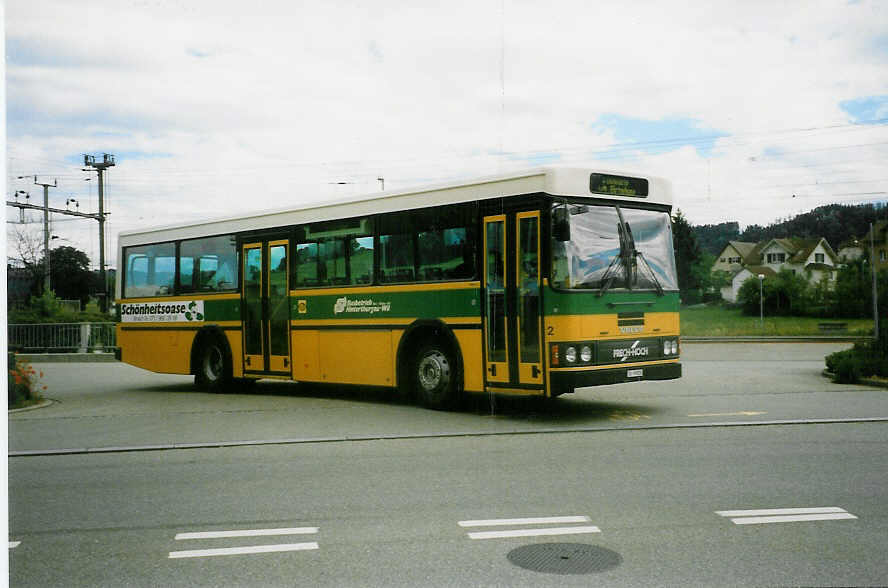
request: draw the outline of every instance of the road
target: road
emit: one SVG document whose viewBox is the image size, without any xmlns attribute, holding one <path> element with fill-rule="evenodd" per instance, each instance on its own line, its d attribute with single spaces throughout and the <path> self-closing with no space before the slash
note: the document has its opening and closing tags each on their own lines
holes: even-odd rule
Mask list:
<svg viewBox="0 0 888 588">
<path fill-rule="evenodd" d="M 411 406 L 378 393 L 267 384 L 248 394 L 213 396 L 193 392 L 182 378 L 152 375 L 120 365 L 44 367 L 53 407 L 10 416 L 10 451 L 92 448 L 278 439 L 286 443 L 213 448 L 22 456 L 10 458 L 11 584 L 24 586 L 125 585 L 510 586 L 573 585 L 882 585 L 888 580 L 884 549 L 888 536 L 888 423 L 853 421 L 887 416 L 885 390 L 834 385 L 819 375 L 827 345 L 686 345 L 684 379 L 664 385 L 638 384 L 583 390 L 552 405 L 480 398 L 465 412 L 440 413 Z M 784 424 L 807 419 L 846 421 L 814 424 Z M 803 508 L 789 513 L 747 511 Z"/>
</svg>

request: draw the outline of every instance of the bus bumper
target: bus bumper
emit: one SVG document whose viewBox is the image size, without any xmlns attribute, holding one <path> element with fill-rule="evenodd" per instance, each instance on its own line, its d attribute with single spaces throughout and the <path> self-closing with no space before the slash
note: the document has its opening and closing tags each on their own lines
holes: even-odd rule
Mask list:
<svg viewBox="0 0 888 588">
<path fill-rule="evenodd" d="M 567 392 L 572 392 L 574 388 L 586 387 L 640 381 L 678 379 L 682 374 L 681 362 L 664 364 L 637 366 L 623 366 L 616 368 L 580 371 L 551 372 L 552 389 L 556 395 Z"/>
</svg>

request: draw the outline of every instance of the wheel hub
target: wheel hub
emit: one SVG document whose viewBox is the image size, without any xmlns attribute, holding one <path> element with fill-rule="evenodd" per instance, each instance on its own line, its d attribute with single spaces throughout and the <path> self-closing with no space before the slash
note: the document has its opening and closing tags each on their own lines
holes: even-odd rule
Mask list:
<svg viewBox="0 0 888 588">
<path fill-rule="evenodd" d="M 434 390 L 441 386 L 449 373 L 449 367 L 444 357 L 438 354 L 431 354 L 422 358 L 418 367 L 418 376 L 420 384 L 425 390 Z"/>
</svg>

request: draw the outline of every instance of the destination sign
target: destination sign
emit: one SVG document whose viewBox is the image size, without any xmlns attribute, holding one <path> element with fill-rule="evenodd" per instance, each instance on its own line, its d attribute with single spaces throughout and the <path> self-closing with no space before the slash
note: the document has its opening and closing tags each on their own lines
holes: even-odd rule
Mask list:
<svg viewBox="0 0 888 588">
<path fill-rule="evenodd" d="M 618 176 L 605 174 L 593 173 L 590 177 L 590 190 L 592 193 L 616 196 L 622 196 L 644 198 L 648 196 L 648 179 Z"/>
</svg>

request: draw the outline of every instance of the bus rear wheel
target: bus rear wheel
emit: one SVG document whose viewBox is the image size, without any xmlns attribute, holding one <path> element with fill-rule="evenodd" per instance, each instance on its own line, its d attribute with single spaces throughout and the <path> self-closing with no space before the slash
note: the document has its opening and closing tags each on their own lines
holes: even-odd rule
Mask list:
<svg viewBox="0 0 888 588">
<path fill-rule="evenodd" d="M 198 353 L 195 371 L 195 383 L 200 388 L 212 392 L 221 392 L 227 389 L 232 380 L 232 374 L 231 359 L 225 346 L 215 337 L 203 343 Z"/>
<path fill-rule="evenodd" d="M 438 344 L 429 344 L 422 347 L 416 356 L 412 369 L 414 388 L 418 400 L 426 407 L 438 410 L 450 408 L 456 400 L 455 386 L 456 382 L 452 361 L 447 350 Z"/>
</svg>

